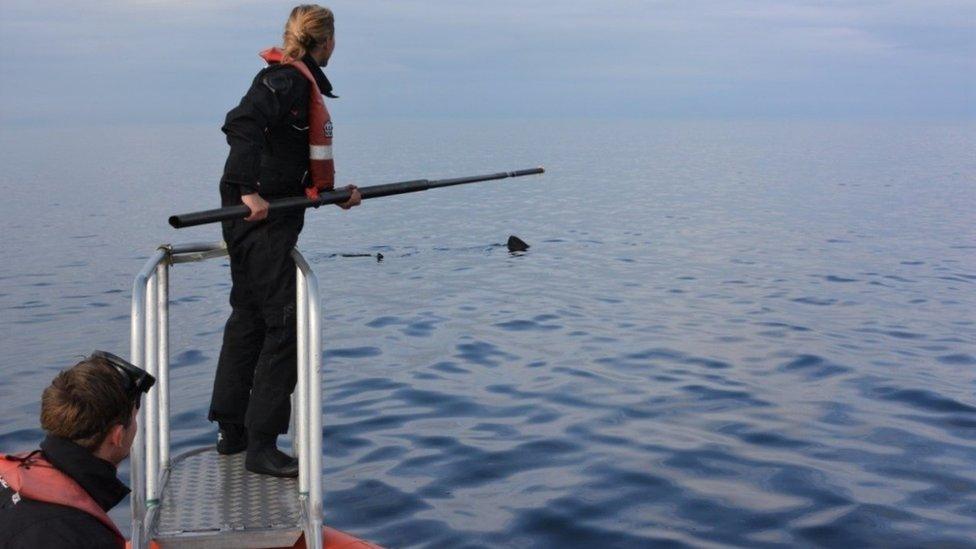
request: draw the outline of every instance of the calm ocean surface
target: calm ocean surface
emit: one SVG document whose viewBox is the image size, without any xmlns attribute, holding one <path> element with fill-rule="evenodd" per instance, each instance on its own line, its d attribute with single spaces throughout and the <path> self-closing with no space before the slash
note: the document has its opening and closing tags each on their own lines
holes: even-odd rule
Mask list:
<svg viewBox="0 0 976 549">
<path fill-rule="evenodd" d="M 363 185 L 423 177 L 448 177 L 546 165 L 545 176 L 375 200 L 349 213 L 330 207 L 309 214 L 300 245 L 324 287 L 324 490 L 327 523 L 389 547 L 786 547 L 976 547 L 976 124 L 923 122 L 405 121 L 343 125 L 335 130 L 339 179 Z M 29 449 L 40 441 L 38 396 L 55 373 L 97 347 L 128 355 L 128 307 L 132 277 L 158 243 L 219 240 L 217 226 L 174 231 L 164 221 L 170 213 L 213 207 L 226 147 L 216 125 L 0 131 L 0 452 Z M 226 261 L 175 266 L 172 276 L 173 438 L 177 453 L 214 442 L 215 430 L 205 417 L 230 288 Z M 511 233 L 533 245 L 525 254 L 510 255 L 502 245 Z M 384 261 L 340 255 L 382 252 Z M 127 521 L 127 504 L 112 514 Z"/>
</svg>

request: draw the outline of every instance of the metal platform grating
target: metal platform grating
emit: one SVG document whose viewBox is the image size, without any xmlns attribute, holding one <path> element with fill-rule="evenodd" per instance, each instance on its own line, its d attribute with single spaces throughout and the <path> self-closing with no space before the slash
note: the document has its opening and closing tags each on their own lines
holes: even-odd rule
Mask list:
<svg viewBox="0 0 976 549">
<path fill-rule="evenodd" d="M 163 546 L 236 547 L 263 546 L 292 546 L 302 532 L 302 511 L 298 496 L 298 482 L 294 479 L 285 479 L 251 473 L 244 469 L 244 452 L 231 456 L 221 456 L 212 447 L 194 451 L 175 459 L 165 484 L 157 523 L 151 536 Z"/>
</svg>

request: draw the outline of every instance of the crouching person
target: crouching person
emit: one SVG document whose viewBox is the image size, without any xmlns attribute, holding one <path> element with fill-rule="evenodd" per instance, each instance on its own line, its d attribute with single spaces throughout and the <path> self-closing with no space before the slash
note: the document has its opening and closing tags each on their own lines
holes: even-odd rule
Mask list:
<svg viewBox="0 0 976 549">
<path fill-rule="evenodd" d="M 0 549 L 55 547 L 101 548 L 125 547 L 125 539 L 106 513 L 129 494 L 129 488 L 117 478 L 117 465 L 129 455 L 136 432 L 136 418 L 141 396 L 156 382 L 153 377 L 117 356 L 97 350 L 92 355 L 59 374 L 43 392 L 41 407 L 41 425 L 46 434 L 39 450 L 15 455 L 0 455 Z"/>
</svg>

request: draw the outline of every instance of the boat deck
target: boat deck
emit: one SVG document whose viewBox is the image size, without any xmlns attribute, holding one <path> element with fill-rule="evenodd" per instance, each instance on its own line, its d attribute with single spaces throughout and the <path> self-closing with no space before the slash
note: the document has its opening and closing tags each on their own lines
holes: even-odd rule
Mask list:
<svg viewBox="0 0 976 549">
<path fill-rule="evenodd" d="M 290 547 L 296 542 L 302 533 L 303 518 L 296 479 L 284 479 L 247 472 L 244 467 L 244 452 L 230 456 L 219 455 L 212 447 L 193 451 L 174 459 L 163 488 L 161 505 L 150 537 L 162 547 L 205 547 L 209 548 Z"/>
</svg>

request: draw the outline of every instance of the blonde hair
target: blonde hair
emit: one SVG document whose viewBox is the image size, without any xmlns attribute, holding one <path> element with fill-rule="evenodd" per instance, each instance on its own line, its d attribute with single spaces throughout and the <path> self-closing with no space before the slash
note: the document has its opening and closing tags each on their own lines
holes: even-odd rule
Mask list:
<svg viewBox="0 0 976 549">
<path fill-rule="evenodd" d="M 334 15 L 330 9 L 314 4 L 304 4 L 295 7 L 292 11 L 285 26 L 283 37 L 283 52 L 285 56 L 294 59 L 301 59 L 314 47 L 323 43 L 334 36 Z"/>
</svg>

